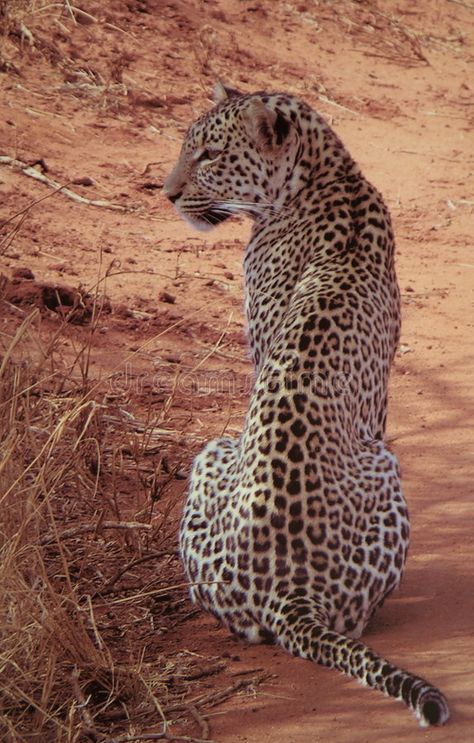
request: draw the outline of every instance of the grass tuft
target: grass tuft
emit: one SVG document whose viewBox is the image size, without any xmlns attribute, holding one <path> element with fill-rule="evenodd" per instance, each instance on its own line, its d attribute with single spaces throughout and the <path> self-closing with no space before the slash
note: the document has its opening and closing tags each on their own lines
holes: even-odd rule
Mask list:
<svg viewBox="0 0 474 743">
<path fill-rule="evenodd" d="M 25 317 L 0 354 L 0 596 L 0 739 L 11 741 L 76 741 L 84 739 L 105 739 L 112 733 L 141 729 L 144 725 L 161 725 L 160 706 L 169 702 L 169 689 L 180 661 L 162 657 L 156 641 L 156 619 L 162 615 L 164 603 L 178 608 L 185 603 L 181 589 L 174 588 L 181 580 L 176 553 L 176 520 L 173 497 L 157 504 L 150 489 L 144 486 L 150 461 L 146 443 L 149 439 L 157 450 L 152 421 L 147 430 L 135 434 L 128 424 L 130 418 L 111 409 L 103 385 L 90 381 L 84 359 L 90 356 L 90 347 L 85 347 L 69 362 L 58 353 L 60 333 L 56 333 L 53 341 L 43 342 L 40 315 L 36 309 Z M 183 688 L 175 684 L 176 689 L 182 696 Z"/>
</svg>

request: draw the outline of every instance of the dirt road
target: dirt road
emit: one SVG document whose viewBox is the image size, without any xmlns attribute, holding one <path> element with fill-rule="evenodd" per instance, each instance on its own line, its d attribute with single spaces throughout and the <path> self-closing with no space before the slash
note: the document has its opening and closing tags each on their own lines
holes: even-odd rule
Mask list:
<svg viewBox="0 0 474 743">
<path fill-rule="evenodd" d="M 195 373 L 195 384 L 182 387 L 173 402 L 168 426 L 185 429 L 201 439 L 240 428 L 247 404 L 249 375 L 242 308 L 242 250 L 250 225 L 236 221 L 202 237 L 183 224 L 159 191 L 171 167 L 188 123 L 209 106 L 207 98 L 217 77 L 245 90 L 284 90 L 300 95 L 328 118 L 370 180 L 382 191 L 392 212 L 398 245 L 397 265 L 403 304 L 403 335 L 392 376 L 388 435 L 400 462 L 414 531 L 403 587 L 378 614 L 366 638 L 379 652 L 439 685 L 451 703 L 452 719 L 447 728 L 421 733 L 409 712 L 335 673 L 291 657 L 274 647 L 245 647 L 201 613 L 162 637 L 167 652 L 187 650 L 207 656 L 225 656 L 233 674 L 261 667 L 274 675 L 263 685 L 234 697 L 211 714 L 212 738 L 221 743 L 317 742 L 415 741 L 426 735 L 432 741 L 468 742 L 474 739 L 474 587 L 472 551 L 474 525 L 472 347 L 474 271 L 473 245 L 474 223 L 474 6 L 455 0 L 342 2 L 256 3 L 227 0 L 160 3 L 81 3 L 94 21 L 45 10 L 23 21 L 33 37 L 6 36 L 0 79 L 0 154 L 36 166 L 36 171 L 86 198 L 123 206 L 124 211 L 74 201 L 5 164 L 0 165 L 1 211 L 6 218 L 49 193 L 49 197 L 32 209 L 0 261 L 0 269 L 9 277 L 17 268 L 28 267 L 38 280 L 92 287 L 105 266 L 111 267 L 106 289 L 114 308 L 93 346 L 93 369 L 105 373 L 159 330 L 165 332 L 126 368 L 137 408 L 149 405 L 149 392 L 158 379 L 172 379 L 177 369 Z M 230 384 L 211 385 L 217 374 Z M 188 467 L 192 450 L 180 453 Z"/>
</svg>

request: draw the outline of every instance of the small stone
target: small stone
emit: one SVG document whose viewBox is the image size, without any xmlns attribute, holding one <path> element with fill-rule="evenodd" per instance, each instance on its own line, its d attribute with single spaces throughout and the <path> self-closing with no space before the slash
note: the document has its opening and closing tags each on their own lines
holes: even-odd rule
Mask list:
<svg viewBox="0 0 474 743">
<path fill-rule="evenodd" d="M 87 187 L 95 185 L 95 182 L 90 177 L 86 176 L 82 177 L 78 177 L 72 180 L 72 184 L 77 185 L 85 186 Z"/>
<path fill-rule="evenodd" d="M 217 9 L 212 11 L 211 12 L 210 14 L 213 19 L 220 21 L 227 24 L 228 20 L 226 15 L 221 9 Z"/>
<path fill-rule="evenodd" d="M 165 101 L 160 97 L 145 93 L 136 93 L 131 96 L 132 101 L 136 106 L 141 106 L 153 108 L 161 108 L 166 107 Z"/>
<path fill-rule="evenodd" d="M 189 99 L 184 97 L 172 95 L 167 95 L 166 98 L 166 103 L 170 105 L 185 105 L 189 104 Z"/>
<path fill-rule="evenodd" d="M 224 274 L 225 278 L 229 280 L 234 280 L 234 274 L 230 271 L 226 271 Z"/>
<path fill-rule="evenodd" d="M 118 317 L 124 318 L 128 318 L 133 317 L 133 312 L 126 304 L 122 303 L 117 303 L 114 307 L 114 314 Z"/>
<path fill-rule="evenodd" d="M 161 301 L 166 303 L 173 304 L 176 302 L 176 297 L 172 294 L 166 291 L 161 291 L 158 297 L 159 301 Z"/>
<path fill-rule="evenodd" d="M 14 269 L 12 273 L 12 279 L 19 279 L 34 280 L 35 277 L 32 271 L 27 267 L 19 267 Z"/>
<path fill-rule="evenodd" d="M 213 284 L 214 288 L 219 289 L 217 290 L 225 292 L 229 291 L 229 285 L 225 282 L 220 281 L 218 280 L 214 280 Z"/>
</svg>

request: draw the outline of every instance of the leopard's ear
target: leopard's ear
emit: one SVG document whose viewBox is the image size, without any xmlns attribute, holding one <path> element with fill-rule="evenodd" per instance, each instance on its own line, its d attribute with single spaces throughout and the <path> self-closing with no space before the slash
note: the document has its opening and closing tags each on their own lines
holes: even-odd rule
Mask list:
<svg viewBox="0 0 474 743">
<path fill-rule="evenodd" d="M 253 140 L 262 151 L 270 151 L 275 149 L 281 145 L 287 137 L 290 131 L 290 124 L 281 113 L 268 108 L 260 98 L 253 98 L 250 102 L 244 114 L 250 135 Z"/>
<path fill-rule="evenodd" d="M 218 104 L 223 102 L 233 97 L 238 97 L 243 95 L 240 91 L 234 88 L 228 86 L 223 83 L 219 80 L 215 85 L 213 91 L 213 99 L 214 103 Z"/>
</svg>

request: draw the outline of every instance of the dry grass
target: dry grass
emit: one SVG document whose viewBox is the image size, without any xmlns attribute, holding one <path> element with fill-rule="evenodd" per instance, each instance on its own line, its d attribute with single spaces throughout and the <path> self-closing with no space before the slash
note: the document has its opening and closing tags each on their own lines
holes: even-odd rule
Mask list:
<svg viewBox="0 0 474 743">
<path fill-rule="evenodd" d="M 36 307 L 28 315 L 20 307 L 14 311 L 23 317 L 11 335 L 0 335 L 0 597 L 0 739 L 11 743 L 100 741 L 104 743 L 130 743 L 136 740 L 209 741 L 210 729 L 202 711 L 248 689 L 252 692 L 269 674 L 257 673 L 222 687 L 221 677 L 212 692 L 200 692 L 201 679 L 226 670 L 226 661 L 205 658 L 183 648 L 166 647 L 167 633 L 198 610 L 189 608 L 176 548 L 178 501 L 184 488 L 183 469 L 189 461 L 189 449 L 199 445 L 193 436 L 170 427 L 174 390 L 157 411 L 140 415 L 132 400 L 127 406 L 107 381 L 91 378 L 91 358 L 104 304 L 96 292 L 90 324 L 75 332 L 68 323 L 72 312 L 43 326 L 42 314 Z M 198 739 L 170 733 L 169 717 L 200 731 Z M 175 447 L 186 438 L 182 462 Z M 0 307 L 9 305 L 0 295 Z"/>
<path fill-rule="evenodd" d="M 60 357 L 58 349 L 61 331 L 44 343 L 37 309 L 24 318 L 0 356 L 0 596 L 0 739 L 8 741 L 42 741 L 117 740 L 109 735 L 128 733 L 157 725 L 161 730 L 162 706 L 182 697 L 184 686 L 176 682 L 176 668 L 183 669 L 183 658 L 167 659 L 160 655 L 155 639 L 164 605 L 174 608 L 173 622 L 185 611 L 183 591 L 173 587 L 181 580 L 175 550 L 176 523 L 173 498 L 156 501 L 156 482 L 148 483 L 142 472 L 150 470 L 146 441 L 153 439 L 152 429 L 135 435 L 120 416 L 112 414 L 103 387 L 88 378 L 90 344 L 80 349 L 71 362 Z M 174 695 L 169 698 L 168 685 L 172 678 Z"/>
<path fill-rule="evenodd" d="M 61 95 L 68 94 L 83 99 L 98 110 L 118 112 L 127 105 L 127 97 L 135 92 L 121 78 L 130 61 L 127 51 L 119 50 L 100 68 L 93 68 L 88 64 L 74 64 L 69 55 L 67 42 L 75 33 L 84 31 L 99 44 L 104 30 L 119 32 L 129 41 L 131 50 L 136 39 L 126 30 L 105 21 L 99 5 L 92 4 L 99 17 L 67 0 L 52 2 L 45 0 L 4 0 L 0 2 L 0 71 L 21 74 L 16 64 L 22 60 L 43 58 L 62 71 L 64 81 L 59 91 Z M 51 99 L 51 92 L 33 91 L 33 95 Z M 88 6 L 87 1 L 79 5 Z M 78 43 L 85 43 L 83 38 Z"/>
</svg>

